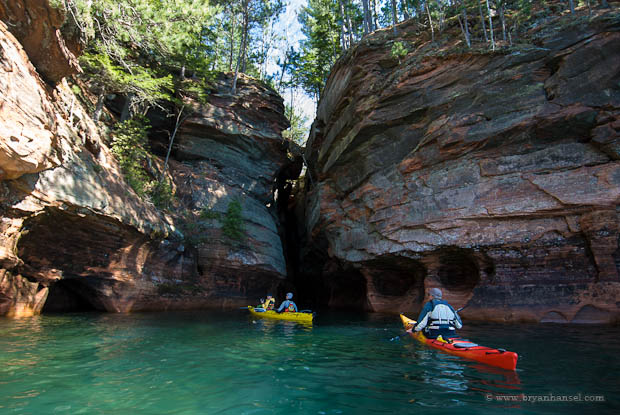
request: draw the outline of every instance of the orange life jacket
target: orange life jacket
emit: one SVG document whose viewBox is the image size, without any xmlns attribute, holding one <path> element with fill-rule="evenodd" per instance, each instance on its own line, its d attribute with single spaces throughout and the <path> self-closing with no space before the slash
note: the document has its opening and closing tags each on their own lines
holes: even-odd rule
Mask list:
<svg viewBox="0 0 620 415">
<path fill-rule="evenodd" d="M 283 311 L 285 312 L 296 312 L 295 307 L 293 303 L 289 302 L 289 303 L 288 307 Z"/>
</svg>

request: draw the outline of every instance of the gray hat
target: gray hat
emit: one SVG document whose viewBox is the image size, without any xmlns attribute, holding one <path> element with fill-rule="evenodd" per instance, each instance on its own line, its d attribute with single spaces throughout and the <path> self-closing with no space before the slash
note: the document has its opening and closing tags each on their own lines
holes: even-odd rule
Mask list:
<svg viewBox="0 0 620 415">
<path fill-rule="evenodd" d="M 293 298 L 293 294 L 289 292 L 289 293 L 286 294 L 286 299 L 291 299 Z"/>
<path fill-rule="evenodd" d="M 442 297 L 442 291 L 438 288 L 431 288 L 429 292 L 430 296 L 437 299 L 441 299 Z"/>
</svg>

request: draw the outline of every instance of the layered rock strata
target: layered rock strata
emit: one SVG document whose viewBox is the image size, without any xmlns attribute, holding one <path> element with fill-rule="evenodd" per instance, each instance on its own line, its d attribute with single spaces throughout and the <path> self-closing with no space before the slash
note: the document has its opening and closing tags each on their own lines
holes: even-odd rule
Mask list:
<svg viewBox="0 0 620 415">
<path fill-rule="evenodd" d="M 127 185 L 113 157 L 100 138 L 97 128 L 64 82 L 52 91 L 42 80 L 21 45 L 0 21 L 0 41 L 3 65 L 0 69 L 0 93 L 2 97 L 0 112 L 1 233 L 0 238 L 0 314 L 27 315 L 40 312 L 46 301 L 50 287 L 59 281 L 96 273 L 111 264 L 110 251 L 103 249 L 100 232 L 88 232 L 92 225 L 108 227 L 112 239 L 120 239 L 119 232 L 121 228 L 137 237 L 141 235 L 169 235 L 172 228 L 151 205 L 143 203 Z M 96 255 L 107 257 L 106 261 L 89 261 Z M 111 271 L 100 275 L 111 276 Z"/>
<path fill-rule="evenodd" d="M 65 81 L 44 74 L 47 64 L 34 62 L 17 38 L 0 21 L 0 95 L 3 101 L 0 110 L 0 315 L 24 316 L 47 311 L 94 310 L 121 312 L 141 310 L 182 309 L 246 305 L 279 286 L 287 274 L 280 237 L 280 224 L 276 209 L 275 191 L 291 171 L 286 142 L 279 133 L 289 126 L 283 114 L 282 99 L 272 91 L 248 79 L 242 79 L 237 96 L 222 94 L 226 78 L 218 80 L 209 104 L 187 103 L 183 120 L 170 163 L 171 178 L 179 199 L 170 212 L 159 210 L 151 203 L 140 198 L 128 185 L 108 146 L 82 104 Z M 232 199 L 239 203 L 235 225 L 242 232 L 240 237 L 232 238 L 222 231 L 226 224 Z M 44 39 L 53 39 L 58 25 L 42 25 L 50 30 Z M 30 27 L 31 22 L 20 23 L 25 31 L 41 29 Z M 53 44 L 45 41 L 40 46 L 41 51 Z"/>
<path fill-rule="evenodd" d="M 8 28 L 21 44 L 39 73 L 43 80 L 54 86 L 67 76 L 81 70 L 77 59 L 83 47 L 76 35 L 68 37 L 61 32 L 65 19 L 65 11 L 51 6 L 49 0 L 0 0 L 0 20 L 6 23 Z"/>
<path fill-rule="evenodd" d="M 235 97 L 229 94 L 232 77 L 222 74 L 214 82 L 208 103 L 194 106 L 191 115 L 182 122 L 175 139 L 171 169 L 177 188 L 177 194 L 187 209 L 194 227 L 198 274 L 221 279 L 222 296 L 234 298 L 237 292 L 247 292 L 246 278 L 261 287 L 248 293 L 248 297 L 264 296 L 267 291 L 274 291 L 288 274 L 281 237 L 282 227 L 277 207 L 281 195 L 288 180 L 297 178 L 301 167 L 292 144 L 282 138 L 281 132 L 290 125 L 284 115 L 283 99 L 271 89 L 241 75 Z M 238 208 L 241 218 L 235 226 L 235 213 L 231 209 L 235 204 Z M 236 237 L 230 226 L 242 231 L 242 235 Z"/>
<path fill-rule="evenodd" d="M 385 30 L 368 37 L 335 65 L 324 90 L 306 150 L 310 168 L 304 206 L 306 244 L 302 259 L 307 281 L 321 281 L 328 304 L 354 306 L 376 311 L 417 311 L 429 287 L 440 287 L 455 307 L 469 306 L 462 314 L 468 319 L 511 321 L 612 322 L 620 316 L 619 242 L 620 162 L 620 16 L 614 10 L 589 19 L 562 20 L 531 35 L 531 43 L 493 53 L 489 51 L 451 52 L 448 46 L 425 43 L 413 21 L 400 24 L 396 38 Z M 407 47 L 409 54 L 400 60 L 391 54 L 391 47 L 397 40 Z"/>
</svg>

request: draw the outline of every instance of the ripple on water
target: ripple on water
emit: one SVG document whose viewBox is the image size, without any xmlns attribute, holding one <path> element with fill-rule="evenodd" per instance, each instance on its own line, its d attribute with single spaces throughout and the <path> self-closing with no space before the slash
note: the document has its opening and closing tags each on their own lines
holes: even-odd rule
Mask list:
<svg viewBox="0 0 620 415">
<path fill-rule="evenodd" d="M 388 340 L 401 332 L 395 316 L 338 314 L 323 316 L 311 327 L 288 322 L 249 319 L 243 313 L 163 313 L 120 315 L 90 313 L 46 316 L 18 320 L 0 319 L 0 413 L 7 413 L 198 414 L 365 414 L 421 413 L 494 414 L 499 412 L 530 413 L 612 413 L 620 385 L 617 374 L 620 333 L 617 328 L 600 327 L 468 325 L 462 333 L 482 344 L 504 347 L 519 352 L 521 357 L 517 372 L 510 372 L 467 361 L 426 348 L 406 337 L 394 342 Z M 505 403 L 486 397 L 513 394 L 566 394 L 580 393 L 604 394 L 608 402 L 582 405 Z"/>
</svg>

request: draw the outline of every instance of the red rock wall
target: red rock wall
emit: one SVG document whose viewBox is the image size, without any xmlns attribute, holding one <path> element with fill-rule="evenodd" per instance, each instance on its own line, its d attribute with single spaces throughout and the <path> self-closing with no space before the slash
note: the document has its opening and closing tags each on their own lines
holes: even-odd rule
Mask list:
<svg viewBox="0 0 620 415">
<path fill-rule="evenodd" d="M 494 53 L 487 51 L 451 52 L 449 43 L 439 46 L 424 42 L 412 20 L 400 25 L 397 40 L 386 30 L 371 35 L 335 65 L 321 99 L 306 151 L 313 181 L 306 181 L 304 216 L 307 241 L 303 254 L 306 279 L 322 279 L 328 305 L 338 305 L 349 289 L 357 293 L 348 301 L 376 311 L 418 311 L 428 287 L 441 287 L 455 307 L 468 306 L 462 315 L 472 319 L 515 321 L 611 322 L 620 316 L 619 242 L 620 162 L 620 17 L 617 11 L 606 11 L 591 19 L 560 20 L 529 36 L 528 43 Z M 394 40 L 404 42 L 410 52 L 400 63 L 389 53 Z"/>
<path fill-rule="evenodd" d="M 68 39 L 61 34 L 61 28 L 65 19 L 64 11 L 51 7 L 48 0 L 0 0 L 0 20 L 6 23 L 9 29 L 21 44 L 43 79 L 54 87 L 65 77 L 81 70 L 77 59 L 83 47 L 77 39 Z"/>
<path fill-rule="evenodd" d="M 42 79 L 19 42 L 4 23 L 0 22 L 0 51 L 3 63 L 0 67 L 0 94 L 3 98 L 0 115 L 0 315 L 29 315 L 39 313 L 44 307 L 52 287 L 59 281 L 82 280 L 99 272 L 113 286 L 117 276 L 124 272 L 124 280 L 137 265 L 128 259 L 107 262 L 102 259 L 128 248 L 132 241 L 141 241 L 155 235 L 161 237 L 171 235 L 174 229 L 153 206 L 142 202 L 126 183 L 114 158 L 99 135 L 97 128 L 64 81 L 52 90 Z M 115 310 L 124 309 L 113 300 L 104 305 L 100 302 L 92 308 Z M 132 297 L 132 290 L 125 290 L 124 297 Z M 92 304 L 104 299 L 91 296 Z M 104 238 L 106 228 L 110 234 Z M 117 245 L 108 243 L 112 239 Z"/>
<path fill-rule="evenodd" d="M 70 56 L 56 55 L 61 17 L 43 1 L 0 2 L 0 18 L 13 27 L 12 31 L 0 20 L 0 194 L 0 315 L 25 316 L 47 311 L 94 310 L 117 312 L 153 310 L 235 307 L 252 303 L 282 285 L 287 273 L 274 194 L 277 187 L 296 173 L 286 152 L 291 151 L 280 132 L 288 126 L 281 96 L 250 79 L 240 78 L 236 97 L 218 93 L 227 86 L 225 77 L 217 81 L 211 104 L 187 103 L 185 110 L 190 115 L 179 130 L 169 169 L 180 200 L 171 211 L 162 211 L 139 197 L 128 184 L 98 127 L 62 77 L 74 69 Z M 241 201 L 244 238 L 235 241 L 223 234 L 221 220 L 200 218 L 203 209 L 225 216 L 231 200 Z"/>
<path fill-rule="evenodd" d="M 172 163 L 171 168 L 181 196 L 186 207 L 193 212 L 207 212 L 218 219 L 195 218 L 202 227 L 202 239 L 209 242 L 198 244 L 198 255 L 201 268 L 218 269 L 223 272 L 238 273 L 241 266 L 256 267 L 284 279 L 287 273 L 280 233 L 281 224 L 276 210 L 275 190 L 288 179 L 297 179 L 301 165 L 289 172 L 286 168 L 295 163 L 287 155 L 293 145 L 282 139 L 281 132 L 289 126 L 288 121 L 284 116 L 283 99 L 273 91 L 242 75 L 238 80 L 237 94 L 233 97 L 229 93 L 232 77 L 221 73 L 216 80 L 208 102 L 195 107 L 192 114 L 181 125 L 175 142 L 173 156 L 177 163 Z M 229 240 L 222 228 L 229 206 L 234 200 L 241 204 L 245 236 L 239 241 Z"/>
</svg>

